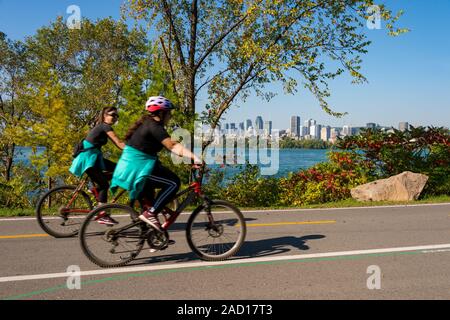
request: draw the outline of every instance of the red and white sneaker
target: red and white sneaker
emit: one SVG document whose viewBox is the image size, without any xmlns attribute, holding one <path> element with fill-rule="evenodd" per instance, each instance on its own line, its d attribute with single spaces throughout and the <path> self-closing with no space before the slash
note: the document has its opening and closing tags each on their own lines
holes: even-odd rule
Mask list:
<svg viewBox="0 0 450 320">
<path fill-rule="evenodd" d="M 104 211 L 103 211 L 99 213 L 95 219 L 99 224 L 110 226 L 113 226 L 118 224 L 119 223 L 115 220 L 109 215 Z"/>
<path fill-rule="evenodd" d="M 152 213 L 148 211 L 144 211 L 139 217 L 139 219 L 145 222 L 151 226 L 155 229 L 160 232 L 163 232 L 160 222 L 157 217 L 157 214 Z"/>
</svg>

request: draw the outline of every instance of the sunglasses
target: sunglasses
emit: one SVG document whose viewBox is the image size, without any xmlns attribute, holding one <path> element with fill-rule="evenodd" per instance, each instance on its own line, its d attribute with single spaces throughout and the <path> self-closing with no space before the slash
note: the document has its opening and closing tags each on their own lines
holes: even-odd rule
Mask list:
<svg viewBox="0 0 450 320">
<path fill-rule="evenodd" d="M 116 113 L 112 113 L 114 114 L 107 114 L 107 115 L 112 117 L 119 118 L 119 115 Z"/>
</svg>

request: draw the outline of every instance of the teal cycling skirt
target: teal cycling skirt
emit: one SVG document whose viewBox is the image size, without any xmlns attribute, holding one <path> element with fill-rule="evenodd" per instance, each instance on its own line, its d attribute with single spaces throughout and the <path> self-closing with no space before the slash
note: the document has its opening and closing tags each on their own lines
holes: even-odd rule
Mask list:
<svg viewBox="0 0 450 320">
<path fill-rule="evenodd" d="M 80 178 L 88 169 L 94 167 L 99 164 L 99 170 L 105 170 L 105 166 L 103 162 L 103 156 L 101 150 L 98 148 L 94 148 L 94 145 L 84 139 L 83 144 L 83 148 L 86 149 L 91 148 L 91 149 L 81 152 L 73 161 L 69 171 L 76 176 Z"/>
<path fill-rule="evenodd" d="M 130 199 L 135 200 L 138 198 L 143 189 L 145 182 L 150 176 L 159 157 L 152 156 L 138 150 L 130 146 L 126 146 L 117 164 L 113 177 L 110 189 L 114 194 L 119 187 L 128 191 Z"/>
</svg>

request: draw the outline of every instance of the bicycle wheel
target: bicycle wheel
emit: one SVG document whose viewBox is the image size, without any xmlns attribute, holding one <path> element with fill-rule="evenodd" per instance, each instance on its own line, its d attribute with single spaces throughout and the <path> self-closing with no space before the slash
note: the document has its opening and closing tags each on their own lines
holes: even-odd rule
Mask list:
<svg viewBox="0 0 450 320">
<path fill-rule="evenodd" d="M 219 261 L 224 260 L 236 254 L 244 242 L 246 234 L 246 226 L 244 218 L 240 210 L 230 203 L 225 201 L 215 200 L 211 202 L 209 213 L 204 205 L 199 206 L 191 215 L 187 223 L 187 242 L 194 253 L 198 255 L 201 259 L 209 261 Z"/>
<path fill-rule="evenodd" d="M 47 192 L 39 201 L 36 208 L 36 215 L 38 223 L 45 232 L 56 238 L 65 238 L 75 236 L 78 232 L 82 222 L 82 218 L 88 214 L 92 209 L 92 203 L 90 198 L 85 192 L 81 191 L 75 194 L 76 186 L 69 186 L 65 186 L 57 187 Z"/>
<path fill-rule="evenodd" d="M 142 249 L 145 242 L 145 235 L 147 230 L 145 224 L 141 222 L 134 222 L 133 218 L 136 214 L 131 207 L 117 204 L 108 204 L 97 208 L 90 213 L 81 226 L 79 235 L 81 247 L 83 252 L 88 258 L 92 262 L 101 267 L 107 268 L 124 266 L 136 258 Z M 112 227 L 97 223 L 97 219 L 108 214 L 118 223 Z"/>
</svg>

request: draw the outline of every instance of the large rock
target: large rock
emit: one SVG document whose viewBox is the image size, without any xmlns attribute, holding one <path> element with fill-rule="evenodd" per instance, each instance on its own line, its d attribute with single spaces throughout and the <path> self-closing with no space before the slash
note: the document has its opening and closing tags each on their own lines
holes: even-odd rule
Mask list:
<svg viewBox="0 0 450 320">
<path fill-rule="evenodd" d="M 385 179 L 379 180 L 363 185 L 357 187 L 351 190 L 351 194 L 353 198 L 359 201 L 408 201 L 417 200 L 426 184 L 428 180 L 428 176 L 407 171 L 398 175 Z"/>
</svg>

